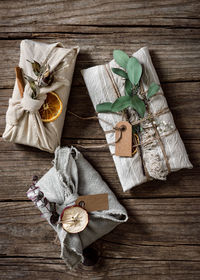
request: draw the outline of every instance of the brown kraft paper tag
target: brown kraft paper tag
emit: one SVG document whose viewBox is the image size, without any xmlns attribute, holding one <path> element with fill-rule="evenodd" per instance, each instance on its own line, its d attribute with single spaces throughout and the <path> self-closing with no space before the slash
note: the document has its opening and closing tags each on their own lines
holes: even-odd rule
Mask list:
<svg viewBox="0 0 200 280">
<path fill-rule="evenodd" d="M 83 196 L 79 196 L 77 200 L 76 199 L 76 204 L 81 206 L 88 212 L 104 210 L 108 210 L 109 209 L 108 198 L 108 194 L 106 193 L 102 194 L 88 195 Z"/>
<path fill-rule="evenodd" d="M 125 121 L 121 121 L 115 126 L 118 128 L 124 128 L 120 131 L 121 130 L 116 130 L 115 137 L 115 142 L 116 140 L 115 147 L 115 154 L 116 156 L 127 157 L 132 157 L 132 126 L 129 122 Z M 117 141 L 119 138 L 121 139 L 118 141 Z M 121 138 L 120 138 L 120 134 L 121 134 Z"/>
</svg>

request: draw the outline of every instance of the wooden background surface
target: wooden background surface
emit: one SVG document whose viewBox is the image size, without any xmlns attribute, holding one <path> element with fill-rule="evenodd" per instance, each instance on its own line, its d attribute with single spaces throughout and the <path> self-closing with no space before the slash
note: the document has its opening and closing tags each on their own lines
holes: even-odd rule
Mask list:
<svg viewBox="0 0 200 280">
<path fill-rule="evenodd" d="M 12 144 L 1 141 L 0 146 L 0 253 L 0 279 L 46 279 L 51 280 L 70 279 L 112 279 L 167 280 L 172 279 L 177 280 L 200 279 L 200 171 L 200 131 L 199 127 L 200 111 L 200 1 L 185 0 L 161 1 L 122 0 L 108 1 L 103 0 L 83 1 L 42 0 L 24 1 L 0 0 L 0 29 L 0 131 L 2 136 L 5 124 L 5 115 L 14 82 L 14 66 L 18 65 L 20 41 L 26 37 L 48 43 L 60 41 L 66 46 L 80 45 L 81 49 L 77 62 L 68 109 L 83 116 L 93 115 L 94 111 L 81 75 L 80 69 L 106 62 L 111 59 L 113 49 L 121 49 L 130 54 L 145 45 L 149 46 L 153 61 L 164 89 L 167 100 L 194 167 L 192 170 L 183 170 L 170 175 L 165 182 L 154 181 L 135 188 L 129 192 L 123 193 L 108 149 L 83 151 L 84 155 L 100 173 L 127 209 L 130 217 L 127 223 L 120 226 L 94 244 L 101 252 L 100 262 L 94 267 L 85 267 L 81 265 L 75 270 L 69 271 L 59 257 L 60 247 L 54 244 L 55 233 L 40 216 L 39 212 L 25 196 L 33 174 L 41 176 L 50 168 L 52 155 L 33 148 Z M 93 121 L 82 122 L 67 114 L 62 139 L 62 145 L 96 143 L 105 143 L 104 135 L 97 122 Z"/>
</svg>

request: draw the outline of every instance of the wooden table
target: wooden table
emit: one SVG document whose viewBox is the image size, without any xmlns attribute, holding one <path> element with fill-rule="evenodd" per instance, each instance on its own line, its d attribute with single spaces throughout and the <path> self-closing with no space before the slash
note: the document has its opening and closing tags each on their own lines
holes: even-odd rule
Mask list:
<svg viewBox="0 0 200 280">
<path fill-rule="evenodd" d="M 51 280 L 70 279 L 120 279 L 161 280 L 165 279 L 186 280 L 200 279 L 200 174 L 199 170 L 200 156 L 200 101 L 200 2 L 183 0 L 163 1 L 120 0 L 110 1 L 101 0 L 85 1 L 40 0 L 28 1 L 6 1 L 0 0 L 1 25 L 0 30 L 0 71 L 0 100 L 1 112 L 0 127 L 2 135 L 5 124 L 5 114 L 14 83 L 14 67 L 18 64 L 20 40 L 27 38 L 49 43 L 60 41 L 66 46 L 80 45 L 81 49 L 77 62 L 68 109 L 82 116 L 92 116 L 94 111 L 79 69 L 107 62 L 112 58 L 113 49 L 121 49 L 130 54 L 146 44 L 149 48 L 169 105 L 194 167 L 192 170 L 183 170 L 168 176 L 168 181 L 154 181 L 135 188 L 131 191 L 123 193 L 108 149 L 82 151 L 84 155 L 102 175 L 129 213 L 129 222 L 120 226 L 93 245 L 102 253 L 99 263 L 93 267 L 78 266 L 75 270 L 69 271 L 59 257 L 60 249 L 58 245 L 54 244 L 55 234 L 45 220 L 41 218 L 39 212 L 27 198 L 26 193 L 34 173 L 41 176 L 51 167 L 52 155 L 33 148 L 2 142 L 0 146 L 1 153 L 0 206 L 1 211 L 0 244 L 0 279 L 46 279 Z M 67 113 L 62 140 L 62 145 L 105 143 L 105 137 L 97 121 L 81 121 Z"/>
</svg>

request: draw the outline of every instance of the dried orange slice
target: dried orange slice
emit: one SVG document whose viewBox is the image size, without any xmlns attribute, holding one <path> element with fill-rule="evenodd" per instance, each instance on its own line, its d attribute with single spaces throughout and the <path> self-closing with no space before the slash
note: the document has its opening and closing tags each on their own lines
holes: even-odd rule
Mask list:
<svg viewBox="0 0 200 280">
<path fill-rule="evenodd" d="M 63 107 L 62 102 L 58 95 L 54 92 L 49 92 L 48 94 L 47 92 L 47 97 L 39 111 L 41 118 L 43 122 L 51 122 L 56 120 L 60 115 Z"/>
<path fill-rule="evenodd" d="M 64 209 L 61 215 L 61 222 L 64 230 L 70 233 L 76 233 L 80 232 L 84 230 L 88 223 L 88 214 L 86 210 L 79 206 L 72 206 Z"/>
</svg>

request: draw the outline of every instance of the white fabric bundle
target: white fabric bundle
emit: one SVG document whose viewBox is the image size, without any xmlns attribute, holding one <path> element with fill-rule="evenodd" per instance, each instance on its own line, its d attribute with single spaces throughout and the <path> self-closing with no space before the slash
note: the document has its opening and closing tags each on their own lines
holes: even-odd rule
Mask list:
<svg viewBox="0 0 200 280">
<path fill-rule="evenodd" d="M 80 262 L 84 262 L 83 249 L 85 248 L 98 239 L 112 230 L 119 224 L 127 221 L 128 217 L 125 208 L 120 204 L 115 196 L 103 180 L 99 174 L 82 155 L 77 149 L 65 147 L 63 148 L 58 147 L 55 152 L 54 166 L 35 184 L 44 194 L 48 201 L 56 203 L 56 211 L 60 216 L 64 208 L 74 203 L 79 195 L 88 195 L 108 193 L 109 210 L 95 211 L 89 213 L 89 222 L 86 228 L 81 232 L 72 234 L 65 231 L 62 227 L 62 223 L 52 224 L 50 220 L 51 215 L 44 206 L 37 205 L 49 223 L 57 233 L 61 246 L 61 256 L 69 267 L 73 267 Z M 76 154 L 73 157 L 72 154 Z"/>
<path fill-rule="evenodd" d="M 148 175 L 144 174 L 141 158 L 138 152 L 132 157 L 129 158 L 112 155 L 122 187 L 124 191 L 128 190 L 153 178 L 162 180 L 166 179 L 166 175 L 170 172 L 176 171 L 182 168 L 192 168 L 192 165 L 189 160 L 183 143 L 177 130 L 176 130 L 172 115 L 168 108 L 167 102 L 164 96 L 162 89 L 160 89 L 160 93 L 152 97 L 149 103 L 149 110 L 155 117 L 154 118 L 156 122 L 166 124 L 174 128 L 174 132 L 165 136 L 165 133 L 160 132 L 160 134 L 166 155 L 164 156 L 162 148 L 158 141 L 154 141 L 145 147 L 142 146 L 143 157 Z M 88 69 L 82 70 L 82 74 L 95 109 L 97 104 L 105 102 L 114 102 L 118 96 L 116 93 L 116 87 L 121 96 L 125 95 L 124 90 L 124 79 L 113 73 L 112 72 L 111 67 L 119 67 L 113 59 L 112 61 L 105 65 L 96 66 Z M 145 92 L 153 81 L 159 85 L 159 80 L 154 67 L 147 47 L 143 47 L 132 55 L 142 64 L 143 69 L 142 84 Z M 123 120 L 122 115 L 111 113 L 101 113 L 98 115 L 102 120 L 99 121 L 104 131 L 110 131 L 119 121 Z M 148 136 L 145 129 L 141 133 L 142 142 L 154 136 L 149 129 Z M 106 133 L 106 137 L 107 143 L 113 143 L 115 140 L 115 133 Z M 115 154 L 115 146 L 109 146 L 111 154 Z M 161 114 L 156 116 L 155 114 L 167 108 L 167 112 Z M 148 122 L 142 123 L 143 127 L 148 126 Z M 166 156 L 167 158 L 168 164 L 166 162 Z"/>
<path fill-rule="evenodd" d="M 47 44 L 28 40 L 22 40 L 20 47 L 20 59 L 19 66 L 25 74 L 33 78 L 35 77 L 33 72 L 31 63 L 26 60 L 32 61 L 34 60 L 41 64 L 45 61 L 50 67 L 50 71 L 53 71 L 54 75 L 53 83 L 49 86 L 41 88 L 40 93 L 36 100 L 31 97 L 32 91 L 28 82 L 26 83 L 24 91 L 23 98 L 21 98 L 18 86 L 16 80 L 12 97 L 9 101 L 9 105 L 6 117 L 6 127 L 3 136 L 4 139 L 11 142 L 23 144 L 36 147 L 49 152 L 53 152 L 60 143 L 60 141 L 70 90 L 75 64 L 77 55 L 79 51 L 79 47 L 76 47 L 68 49 L 64 48 L 61 43 Z M 63 105 L 63 109 L 61 114 L 55 121 L 47 123 L 42 122 L 40 115 L 38 111 L 46 98 L 46 93 L 51 91 L 55 91 L 61 99 Z"/>
</svg>

